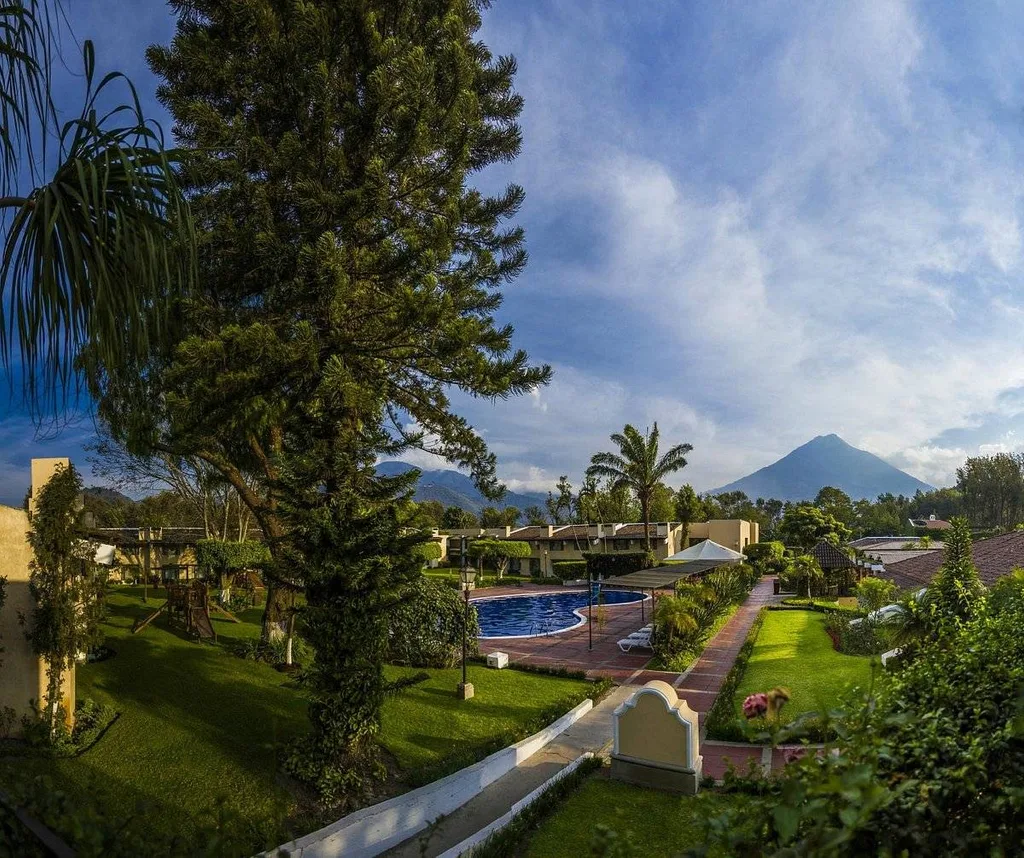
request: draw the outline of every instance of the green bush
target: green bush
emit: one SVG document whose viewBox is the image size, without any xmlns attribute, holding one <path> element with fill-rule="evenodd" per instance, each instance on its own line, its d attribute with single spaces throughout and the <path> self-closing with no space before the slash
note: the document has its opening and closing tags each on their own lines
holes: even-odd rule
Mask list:
<svg viewBox="0 0 1024 858">
<path fill-rule="evenodd" d="M 264 543 L 254 541 L 234 542 L 219 540 L 200 540 L 195 547 L 196 561 L 200 574 L 214 578 L 234 572 L 250 569 L 260 569 L 271 560 L 269 549 Z"/>
<path fill-rule="evenodd" d="M 996 614 L 1002 613 L 1016 605 L 1024 605 L 1024 568 L 1015 568 L 1007 575 L 1000 578 L 994 583 L 989 592 L 987 598 L 989 609 Z"/>
<path fill-rule="evenodd" d="M 423 559 L 425 564 L 433 561 L 440 560 L 442 553 L 441 544 L 432 541 L 423 543 L 414 547 L 412 552 Z"/>
<path fill-rule="evenodd" d="M 760 575 L 779 575 L 785 570 L 787 563 L 785 556 L 785 547 L 782 542 L 774 541 L 767 541 L 749 544 L 742 550 L 749 562 Z"/>
<path fill-rule="evenodd" d="M 587 564 L 586 560 L 569 560 L 565 561 L 555 561 L 551 564 L 555 576 L 564 580 L 569 580 L 582 579 L 587 577 Z"/>
<path fill-rule="evenodd" d="M 743 810 L 744 819 L 721 817 L 708 822 L 708 845 L 726 854 L 826 856 L 841 858 L 868 855 L 1018 855 L 1024 836 L 1024 748 L 1020 697 L 1024 681 L 1024 606 L 1011 600 L 1002 612 L 979 611 L 960 623 L 946 625 L 942 634 L 921 639 L 912 658 L 889 674 L 880 693 L 847 702 L 847 714 L 833 720 L 835 732 L 843 738 L 830 754 L 809 754 L 757 786 L 759 797 Z"/>
<path fill-rule="evenodd" d="M 867 613 L 877 610 L 895 602 L 898 596 L 899 588 L 892 582 L 884 579 L 873 577 L 865 577 L 855 586 L 855 593 L 860 609 Z"/>
<path fill-rule="evenodd" d="M 590 575 L 595 579 L 613 577 L 628 574 L 655 566 L 655 557 L 653 552 L 616 552 L 612 553 L 590 552 L 584 552 L 583 557 Z"/>
<path fill-rule="evenodd" d="M 414 583 L 410 594 L 390 615 L 386 660 L 392 663 L 421 667 L 447 668 L 456 665 L 461 657 L 465 619 L 465 606 L 463 596 L 449 587 L 424 577 Z M 476 653 L 479 630 L 475 607 L 470 606 L 468 634 L 472 653 Z"/>
<path fill-rule="evenodd" d="M 837 651 L 850 655 L 877 655 L 890 649 L 890 636 L 884 626 L 862 617 L 861 622 L 851 625 L 851 617 L 841 610 L 836 611 L 826 611 L 825 627 Z"/>
</svg>

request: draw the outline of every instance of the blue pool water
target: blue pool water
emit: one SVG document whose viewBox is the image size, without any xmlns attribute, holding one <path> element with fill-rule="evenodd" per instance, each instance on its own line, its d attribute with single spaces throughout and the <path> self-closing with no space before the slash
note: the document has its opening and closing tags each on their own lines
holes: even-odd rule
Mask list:
<svg viewBox="0 0 1024 858">
<path fill-rule="evenodd" d="M 580 591 L 486 598 L 472 601 L 476 607 L 482 638 L 516 637 L 549 634 L 569 629 L 584 623 L 588 604 L 587 591 Z M 640 592 L 607 590 L 594 603 L 614 604 L 635 603 L 644 598 Z"/>
</svg>

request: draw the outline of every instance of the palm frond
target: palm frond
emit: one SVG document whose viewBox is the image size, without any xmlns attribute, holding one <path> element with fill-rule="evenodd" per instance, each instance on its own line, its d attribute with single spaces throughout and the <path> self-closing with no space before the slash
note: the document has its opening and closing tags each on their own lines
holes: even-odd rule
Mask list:
<svg viewBox="0 0 1024 858">
<path fill-rule="evenodd" d="M 59 133 L 59 158 L 48 180 L 23 197 L 0 200 L 0 365 L 8 369 L 17 357 L 24 363 L 26 400 L 56 410 L 76 379 L 76 358 L 87 343 L 93 365 L 114 365 L 145 355 L 151 343 L 160 337 L 169 303 L 193 284 L 193 227 L 174 172 L 175 153 L 164 151 L 160 129 L 146 122 L 134 87 L 120 74 L 109 74 L 94 87 L 95 60 L 92 44 L 86 41 L 83 51 L 87 95 L 81 116 L 64 124 Z M 99 104 L 111 101 L 107 90 L 115 84 L 126 84 L 131 100 L 101 114 Z"/>
</svg>

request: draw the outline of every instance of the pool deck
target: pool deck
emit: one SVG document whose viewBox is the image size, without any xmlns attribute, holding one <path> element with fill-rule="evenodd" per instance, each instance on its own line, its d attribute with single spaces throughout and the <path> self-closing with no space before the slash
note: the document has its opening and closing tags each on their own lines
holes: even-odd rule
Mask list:
<svg viewBox="0 0 1024 858">
<path fill-rule="evenodd" d="M 652 656 L 651 650 L 635 649 L 629 653 L 622 653 L 616 642 L 651 622 L 651 599 L 646 599 L 641 605 L 637 603 L 595 607 L 592 648 L 587 624 L 565 631 L 537 637 L 479 640 L 481 654 L 500 651 L 508 654 L 510 662 L 514 663 L 585 671 L 589 678 L 609 677 L 621 684 L 631 684 L 631 678 L 642 670 Z M 585 592 L 585 587 L 524 585 L 508 587 L 493 587 L 474 591 L 473 599 L 507 595 L 534 595 L 544 593 Z"/>
</svg>

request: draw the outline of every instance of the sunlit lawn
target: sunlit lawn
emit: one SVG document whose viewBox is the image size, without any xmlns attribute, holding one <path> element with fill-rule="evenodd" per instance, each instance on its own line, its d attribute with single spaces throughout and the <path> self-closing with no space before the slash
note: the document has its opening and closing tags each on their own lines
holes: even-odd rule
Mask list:
<svg viewBox="0 0 1024 858">
<path fill-rule="evenodd" d="M 197 643 L 169 627 L 163 615 L 136 636 L 129 633 L 134 619 L 160 606 L 164 590 L 150 591 L 150 605 L 141 604 L 141 587 L 111 590 L 105 632 L 116 657 L 77 669 L 77 696 L 110 704 L 120 716 L 96 745 L 77 758 L 61 760 L 25 759 L 0 761 L 0 781 L 34 773 L 51 773 L 62 789 L 124 817 L 140 807 L 135 823 L 160 832 L 175 833 L 210 815 L 217 800 L 246 820 L 254 848 L 275 845 L 294 832 L 289 820 L 309 830 L 308 815 L 295 819 L 296 800 L 280 779 L 278 761 L 282 745 L 307 729 L 306 701 L 297 682 L 267 665 L 235 657 L 228 647 L 259 634 L 260 609 L 243 612 L 239 625 L 213 615 L 218 644 Z M 467 703 L 456 700 L 455 689 L 462 676 L 458 670 L 426 671 L 431 678 L 398 693 L 384 704 L 382 741 L 402 769 L 422 769 L 453 757 L 467 764 L 490 749 L 487 742 L 529 728 L 549 711 L 562 714 L 590 692 L 590 683 L 515 671 L 493 671 L 473 664 L 470 669 L 477 697 Z M 385 672 L 390 679 L 418 671 L 389 667 Z"/>
<path fill-rule="evenodd" d="M 781 686 L 788 688 L 792 697 L 783 710 L 783 721 L 791 720 L 798 715 L 811 711 L 826 711 L 836 705 L 844 694 L 855 686 L 867 689 L 871 681 L 871 656 L 846 655 L 836 651 L 825 629 L 825 614 L 802 610 L 768 611 L 740 683 L 735 700 L 737 715 L 741 714 L 741 705 L 747 695 Z"/>
<path fill-rule="evenodd" d="M 635 850 L 610 853 L 658 856 L 672 856 L 703 842 L 703 820 L 720 813 L 729 807 L 742 807 L 746 799 L 741 795 L 704 792 L 693 798 L 629 785 L 601 777 L 592 777 L 529 836 L 521 853 L 529 858 L 556 858 L 596 854 L 590 850 L 598 826 L 605 826 L 630 843 Z M 713 850 L 709 854 L 714 857 L 725 854 Z"/>
</svg>

